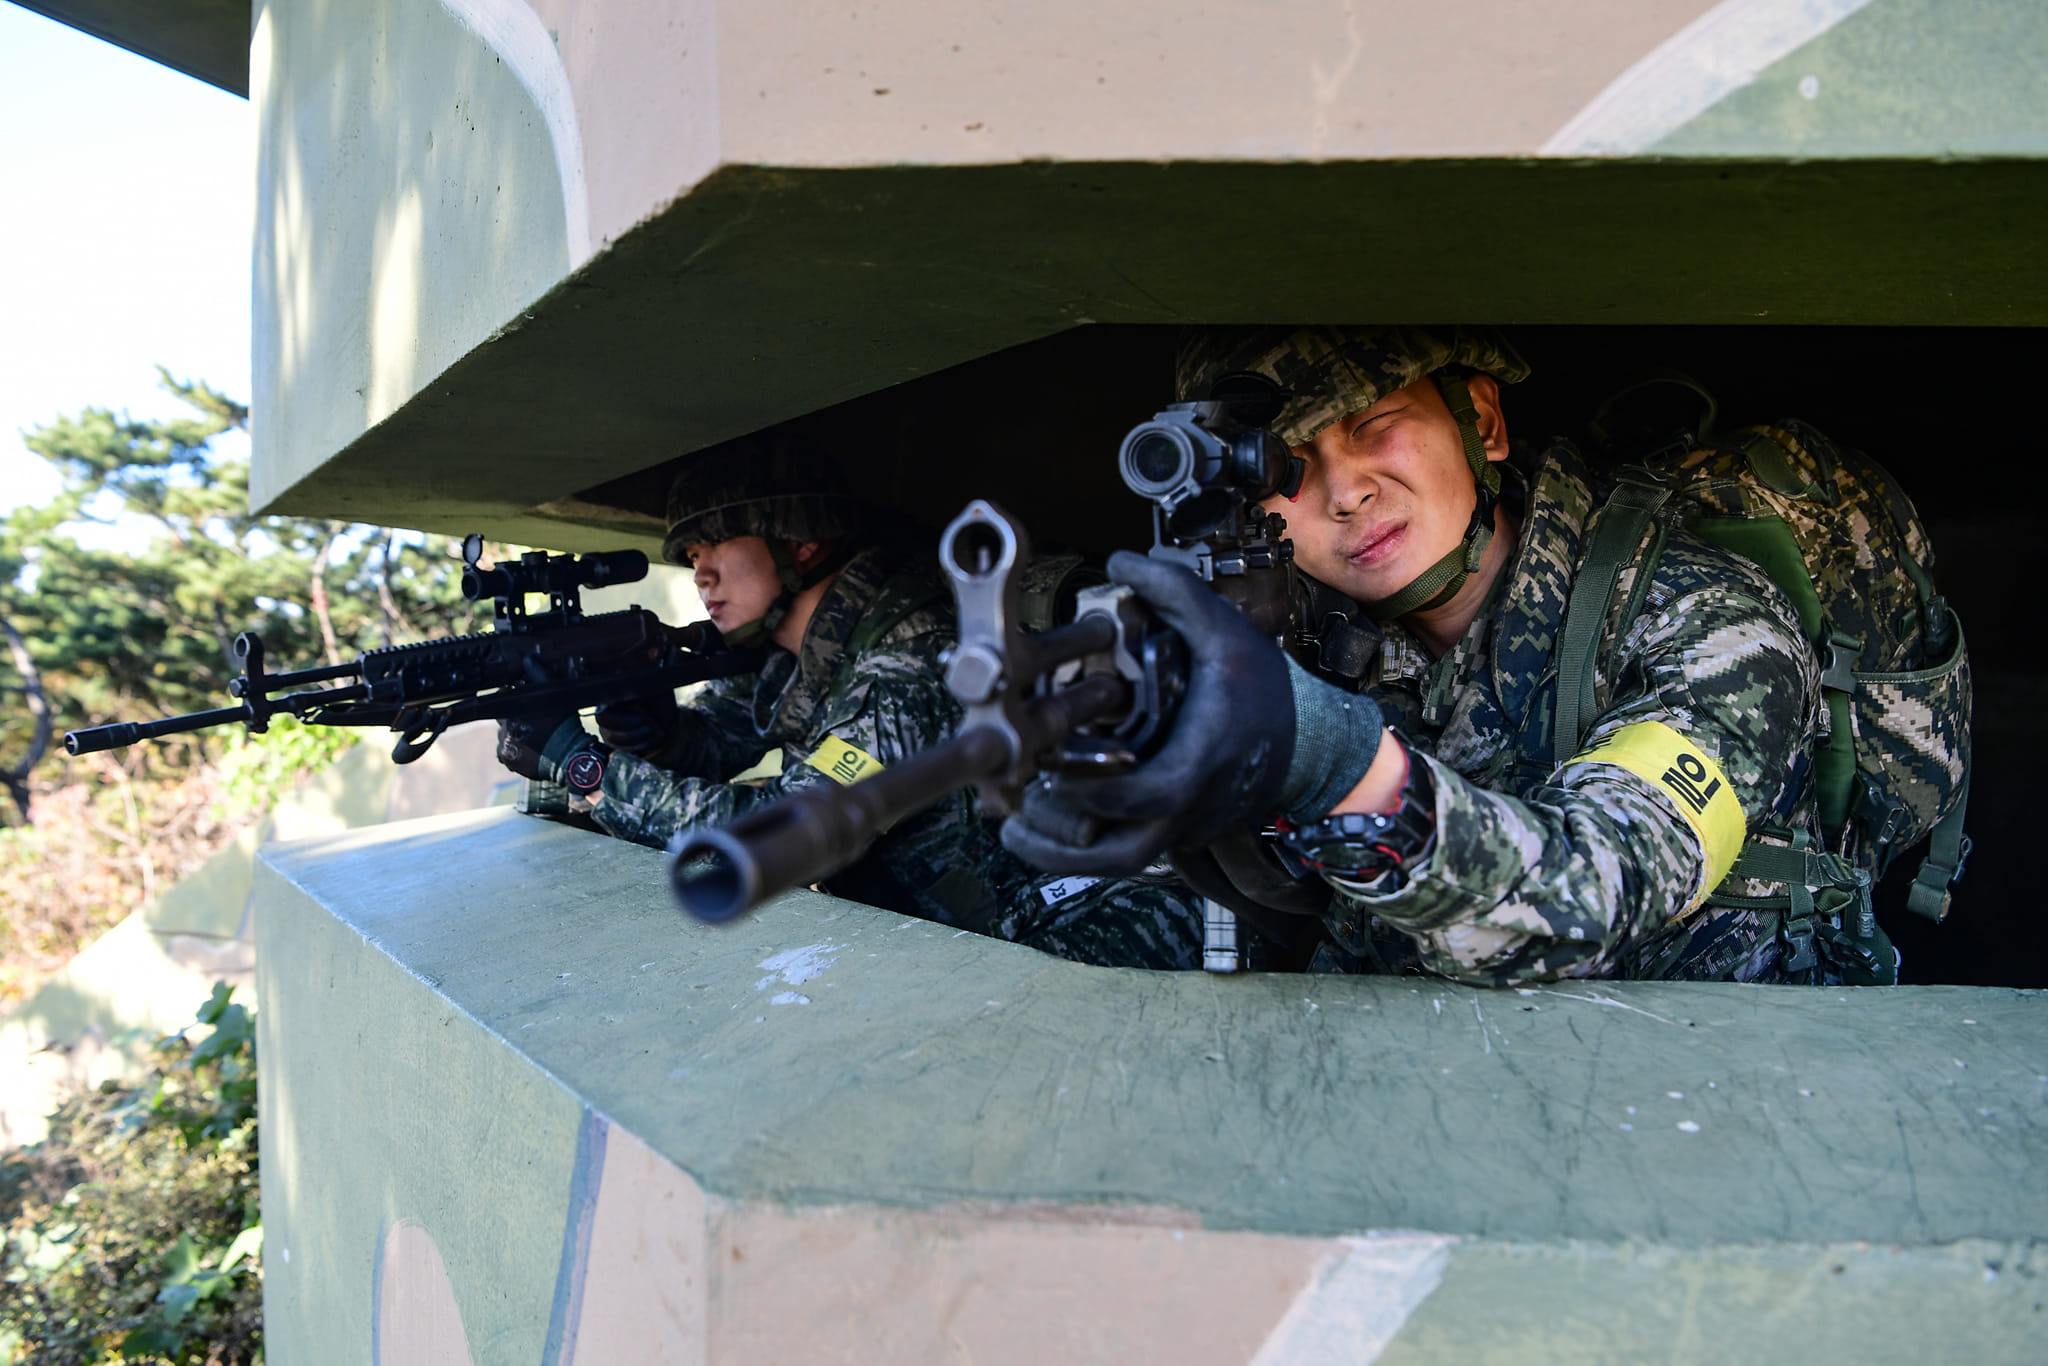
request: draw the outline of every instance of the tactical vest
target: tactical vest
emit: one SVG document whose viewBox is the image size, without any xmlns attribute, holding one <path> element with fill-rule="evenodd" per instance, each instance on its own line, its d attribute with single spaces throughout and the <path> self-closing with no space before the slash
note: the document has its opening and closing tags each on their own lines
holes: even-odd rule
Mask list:
<svg viewBox="0 0 2048 1366">
<path fill-rule="evenodd" d="M 1711 902 L 1780 912 L 1790 950 L 1788 971 L 1812 970 L 1822 956 L 1849 982 L 1896 981 L 1896 956 L 1876 923 L 1869 890 L 1897 854 L 1929 835 L 1929 849 L 1907 899 L 1911 911 L 1939 921 L 1970 850 L 1963 826 L 1967 804 L 1971 691 L 1961 623 L 1932 583 L 1932 546 L 1915 508 L 1890 474 L 1865 455 L 1839 447 L 1801 422 L 1746 428 L 1727 439 L 1686 440 L 1620 472 L 1591 530 L 1556 647 L 1557 691 L 1552 740 L 1559 765 L 1574 756 L 1597 712 L 1594 689 L 1602 631 L 1624 571 L 1634 563 L 1632 597 L 1645 592 L 1667 538 L 1677 526 L 1753 562 L 1787 595 L 1819 659 L 1826 711 L 1814 758 L 1815 798 L 1825 846 L 1813 848 L 1804 832 L 1775 832 L 1786 844 L 1750 841 Z M 1783 897 L 1745 897 L 1733 890 L 1752 880 L 1787 884 Z"/>
</svg>

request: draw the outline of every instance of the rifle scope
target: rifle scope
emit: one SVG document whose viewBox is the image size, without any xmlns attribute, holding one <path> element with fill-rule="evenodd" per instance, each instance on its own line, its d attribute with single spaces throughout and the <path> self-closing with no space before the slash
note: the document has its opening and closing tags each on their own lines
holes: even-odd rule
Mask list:
<svg viewBox="0 0 2048 1366">
<path fill-rule="evenodd" d="M 563 595 L 582 589 L 637 582 L 647 577 L 649 563 L 645 554 L 634 549 L 575 556 L 530 552 L 513 561 L 484 568 L 473 563 L 464 569 L 461 586 L 464 597 L 471 601 L 493 598 L 514 598 L 529 594 Z"/>
<path fill-rule="evenodd" d="M 1130 490 L 1155 503 L 1165 515 L 1167 532 L 1183 540 L 1201 537 L 1222 524 L 1241 503 L 1299 492 L 1304 464 L 1264 424 L 1277 414 L 1283 394 L 1263 376 L 1233 375 L 1218 382 L 1211 399 L 1171 405 L 1127 433 L 1118 454 L 1119 473 Z"/>
</svg>

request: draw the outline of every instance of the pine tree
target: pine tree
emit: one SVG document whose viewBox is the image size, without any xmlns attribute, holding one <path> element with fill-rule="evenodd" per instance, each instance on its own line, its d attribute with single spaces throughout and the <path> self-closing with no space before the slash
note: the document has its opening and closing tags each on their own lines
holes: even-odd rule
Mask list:
<svg viewBox="0 0 2048 1366">
<path fill-rule="evenodd" d="M 93 407 L 24 434 L 26 445 L 59 470 L 63 490 L 45 507 L 18 509 L 0 523 L 0 615 L 22 638 L 58 731 L 123 719 L 142 719 L 227 705 L 234 635 L 247 629 L 263 637 L 273 669 L 333 662 L 369 648 L 470 626 L 470 608 L 457 593 L 455 547 L 445 539 L 317 519 L 251 515 L 246 461 L 220 456 L 214 445 L 227 432 L 246 430 L 248 409 L 203 382 L 175 380 L 160 369 L 163 386 L 192 410 L 192 416 L 157 422 Z M 17 696 L 0 696 L 0 772 L 29 752 L 37 728 L 23 679 L 6 679 L 0 657 L 0 690 L 17 687 Z M 203 735 L 136 748 L 131 765 L 178 764 L 219 750 L 220 738 Z M 107 550 L 79 544 L 80 526 L 113 521 L 138 531 L 137 549 Z"/>
</svg>

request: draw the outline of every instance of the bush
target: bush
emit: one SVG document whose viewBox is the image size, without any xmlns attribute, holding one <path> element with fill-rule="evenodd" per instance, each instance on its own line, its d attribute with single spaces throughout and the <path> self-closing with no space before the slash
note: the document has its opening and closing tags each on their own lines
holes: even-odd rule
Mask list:
<svg viewBox="0 0 2048 1366">
<path fill-rule="evenodd" d="M 196 1018 L 212 1030 L 196 1043 L 183 1032 L 158 1041 L 155 1068 L 136 1086 L 110 1084 L 66 1102 L 53 1116 L 47 1140 L 0 1161 L 0 1216 L 6 1219 L 5 1249 L 0 1249 L 0 1344 L 13 1361 L 48 1366 L 106 1362 L 171 1363 L 175 1366 L 235 1366 L 262 1361 L 255 1048 L 252 1016 L 219 983 Z"/>
</svg>

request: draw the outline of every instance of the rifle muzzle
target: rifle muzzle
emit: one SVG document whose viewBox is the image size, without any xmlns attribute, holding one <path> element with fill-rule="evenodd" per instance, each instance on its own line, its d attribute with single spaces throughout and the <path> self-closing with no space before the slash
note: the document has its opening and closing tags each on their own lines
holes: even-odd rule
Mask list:
<svg viewBox="0 0 2048 1366">
<path fill-rule="evenodd" d="M 942 796 L 1009 766 L 1009 742 L 991 727 L 970 727 L 938 747 L 848 786 L 818 787 L 795 794 L 722 828 L 698 828 L 679 833 L 669 848 L 669 874 L 677 900 L 692 916 L 710 923 L 724 922 L 793 887 L 811 884 L 854 862 L 880 832 Z"/>
<path fill-rule="evenodd" d="M 66 752 L 74 756 L 120 748 L 137 743 L 143 736 L 139 723 L 115 723 L 98 727 L 66 732 L 63 739 Z"/>
<path fill-rule="evenodd" d="M 249 704 L 147 722 L 121 722 L 65 733 L 64 743 L 67 753 L 74 756 L 119 748 L 165 735 L 186 733 L 216 725 L 249 720 L 253 713 Z"/>
</svg>

